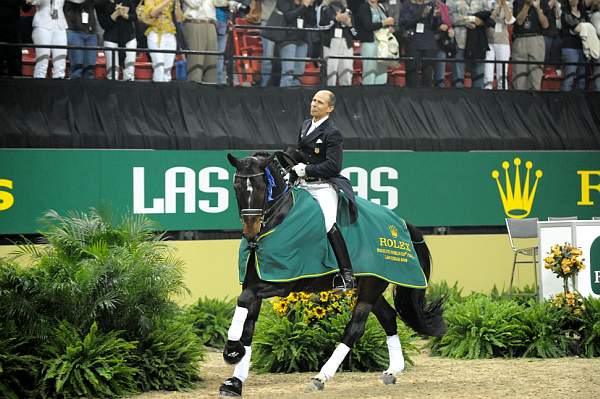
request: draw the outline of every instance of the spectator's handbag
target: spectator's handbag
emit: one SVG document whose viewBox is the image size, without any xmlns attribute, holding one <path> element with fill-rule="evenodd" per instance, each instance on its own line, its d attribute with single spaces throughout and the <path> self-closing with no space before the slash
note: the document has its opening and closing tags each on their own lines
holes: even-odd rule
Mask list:
<svg viewBox="0 0 600 399">
<path fill-rule="evenodd" d="M 275 8 L 267 21 L 266 26 L 271 27 L 285 27 L 285 22 L 283 12 Z M 276 42 L 280 42 L 284 40 L 286 35 L 286 30 L 262 30 L 261 36 L 269 40 Z"/>
<path fill-rule="evenodd" d="M 446 53 L 446 58 L 454 58 L 457 52 L 457 44 L 456 40 L 454 36 L 450 37 L 447 31 L 442 32 L 435 33 L 435 38 L 440 49 Z"/>
<path fill-rule="evenodd" d="M 388 60 L 378 60 L 377 62 L 393 68 L 399 67 L 399 45 L 397 40 L 389 28 L 385 27 L 375 32 L 375 37 L 377 44 L 377 58 L 391 58 Z"/>
<path fill-rule="evenodd" d="M 138 20 L 148 25 L 153 23 L 156 19 L 157 18 L 152 18 L 150 15 L 145 12 L 145 0 L 143 0 L 137 5 L 136 10 L 136 15 Z"/>
</svg>

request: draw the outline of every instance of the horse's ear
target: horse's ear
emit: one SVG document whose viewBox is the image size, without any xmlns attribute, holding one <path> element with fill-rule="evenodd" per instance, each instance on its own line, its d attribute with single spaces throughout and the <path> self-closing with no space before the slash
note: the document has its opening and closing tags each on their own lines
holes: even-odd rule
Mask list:
<svg viewBox="0 0 600 399">
<path fill-rule="evenodd" d="M 227 156 L 228 160 L 232 166 L 236 167 L 237 169 L 238 163 L 238 159 L 234 157 L 231 153 L 228 153 Z"/>
</svg>

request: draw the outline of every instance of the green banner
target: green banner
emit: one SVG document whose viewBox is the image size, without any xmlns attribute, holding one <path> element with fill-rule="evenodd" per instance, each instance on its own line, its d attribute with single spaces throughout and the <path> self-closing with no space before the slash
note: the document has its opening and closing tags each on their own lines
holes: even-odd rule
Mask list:
<svg viewBox="0 0 600 399">
<path fill-rule="evenodd" d="M 24 234 L 38 232 L 39 218 L 48 208 L 63 213 L 70 211 L 84 211 L 90 207 L 109 207 L 116 218 L 126 212 L 146 214 L 166 230 L 232 230 L 241 228 L 232 187 L 233 169 L 226 160 L 226 151 L 73 150 L 16 150 L 2 149 L 0 153 L 0 234 Z M 419 226 L 485 226 L 502 225 L 506 216 L 520 217 L 577 216 L 582 220 L 600 215 L 600 152 L 420 152 L 346 151 L 343 174 L 349 177 L 358 195 L 391 208 L 401 217 Z"/>
</svg>

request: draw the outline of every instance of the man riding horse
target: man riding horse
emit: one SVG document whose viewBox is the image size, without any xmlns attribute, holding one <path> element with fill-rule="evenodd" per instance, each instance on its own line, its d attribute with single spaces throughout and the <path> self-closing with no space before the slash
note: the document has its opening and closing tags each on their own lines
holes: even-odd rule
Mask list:
<svg viewBox="0 0 600 399">
<path fill-rule="evenodd" d="M 300 179 L 300 187 L 306 189 L 319 204 L 324 216 L 327 235 L 337 261 L 339 269 L 339 277 L 336 281 L 334 289 L 343 291 L 354 288 L 354 282 L 351 261 L 345 241 L 336 223 L 338 203 L 338 190 L 342 191 L 348 198 L 351 204 L 351 212 L 356 218 L 355 197 L 349 180 L 340 175 L 343 157 L 343 138 L 339 130 L 329 117 L 335 107 L 335 96 L 331 91 L 321 90 L 316 93 L 311 101 L 310 112 L 312 118 L 305 120 L 298 136 L 298 144 L 297 151 L 303 161 L 293 166 L 292 170 Z"/>
</svg>

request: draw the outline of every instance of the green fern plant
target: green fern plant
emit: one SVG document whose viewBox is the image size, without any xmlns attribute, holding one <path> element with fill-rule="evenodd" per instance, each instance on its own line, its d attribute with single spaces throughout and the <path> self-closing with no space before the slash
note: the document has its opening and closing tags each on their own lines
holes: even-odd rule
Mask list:
<svg viewBox="0 0 600 399">
<path fill-rule="evenodd" d="M 445 310 L 444 314 L 448 327 L 447 333 L 442 338 L 434 338 L 430 341 L 431 353 L 447 357 L 473 359 L 500 356 L 511 357 L 520 352 L 524 346 L 527 338 L 526 331 L 519 317 L 524 311 L 523 307 L 511 301 L 502 301 L 496 302 L 481 294 L 474 294 L 466 299 L 464 303 L 456 303 Z"/>
<path fill-rule="evenodd" d="M 572 340 L 566 332 L 568 331 L 566 324 L 568 317 L 568 310 L 553 307 L 551 303 L 547 302 L 537 303 L 531 299 L 521 316 L 522 322 L 526 330 L 528 337 L 526 341 L 527 345 L 523 353 L 523 357 L 556 358 L 568 355 L 570 345 Z"/>
<path fill-rule="evenodd" d="M 50 355 L 45 362 L 45 368 L 42 380 L 45 392 L 48 396 L 64 398 L 102 396 L 107 397 L 115 397 L 137 392 L 134 376 L 139 370 L 126 364 L 131 358 L 135 343 L 128 342 L 118 337 L 118 332 L 110 332 L 106 334 L 99 333 L 96 323 L 93 323 L 89 331 L 82 337 L 78 330 L 64 321 L 55 331 L 50 344 L 45 345 L 44 350 Z"/>
<path fill-rule="evenodd" d="M 581 315 L 577 316 L 577 319 L 580 324 L 579 331 L 581 335 L 582 348 L 581 355 L 588 357 L 600 357 L 600 299 L 589 297 L 584 299 L 583 304 L 583 311 Z"/>
<path fill-rule="evenodd" d="M 136 358 L 133 364 L 140 369 L 136 377 L 140 390 L 144 391 L 153 390 L 181 390 L 191 388 L 200 380 L 199 375 L 200 362 L 204 357 L 204 348 L 194 326 L 182 320 L 164 320 L 157 323 L 156 328 L 140 341 L 136 353 Z"/>
<path fill-rule="evenodd" d="M 199 332 L 201 341 L 207 346 L 215 348 L 222 349 L 227 339 L 227 334 L 236 306 L 236 299 L 211 299 L 206 297 L 198 299 L 197 303 L 187 309 L 190 320 Z"/>
<path fill-rule="evenodd" d="M 454 303 L 461 302 L 465 299 L 462 295 L 462 288 L 458 288 L 458 284 L 457 280 L 451 287 L 445 280 L 438 282 L 428 283 L 427 292 L 428 301 L 432 303 L 442 298 L 445 298 L 445 305 L 449 306 Z"/>
<path fill-rule="evenodd" d="M 32 344 L 27 337 L 18 333 L 14 325 L 11 321 L 0 322 L 0 397 L 8 399 L 16 399 L 33 396 L 35 390 L 35 386 L 41 366 L 41 358 L 27 353 Z"/>
</svg>

